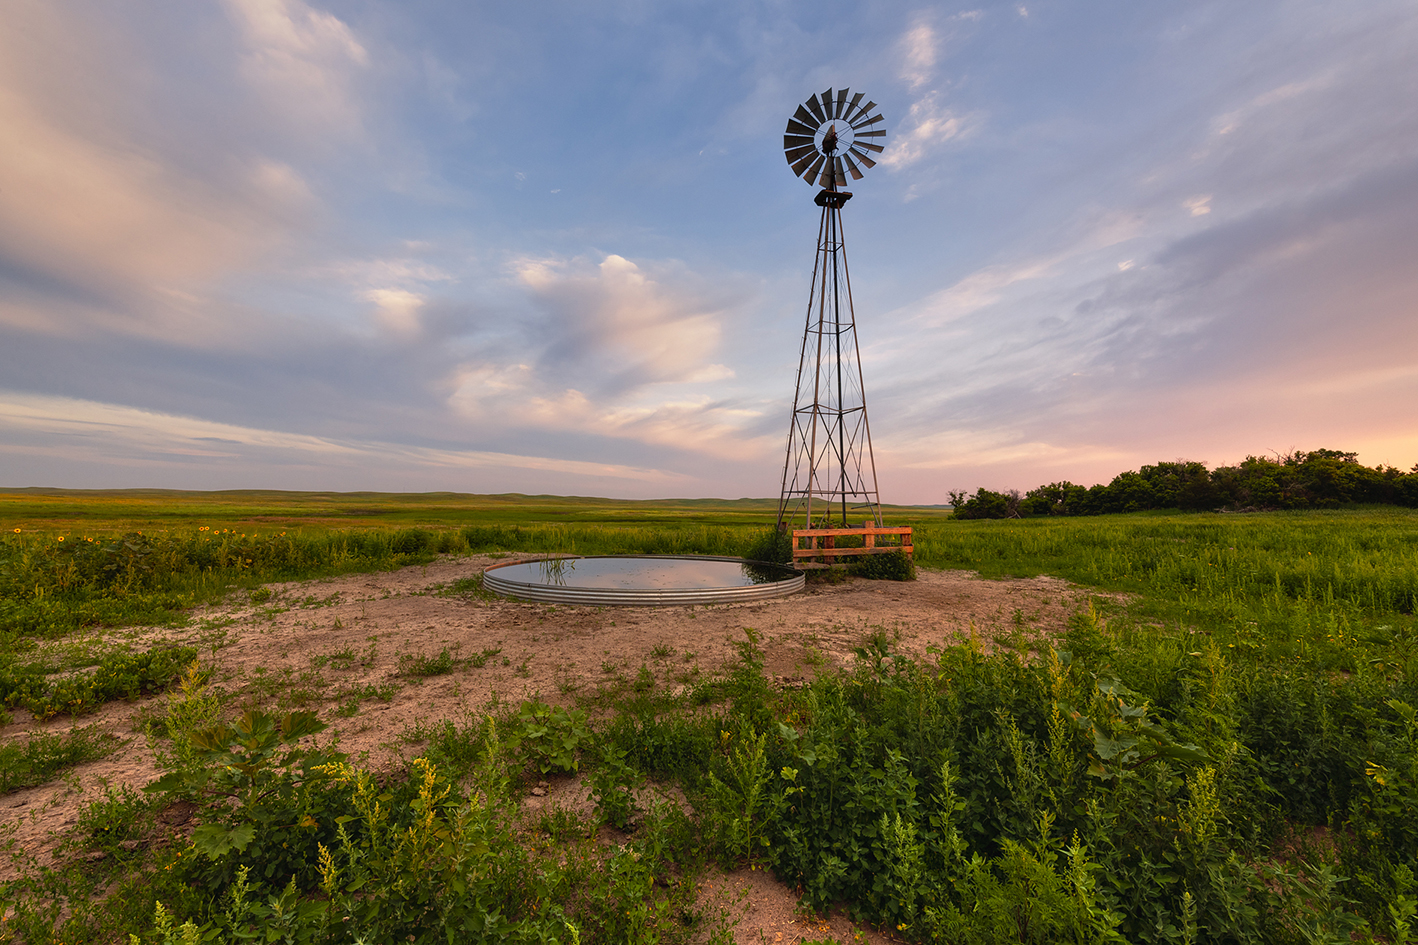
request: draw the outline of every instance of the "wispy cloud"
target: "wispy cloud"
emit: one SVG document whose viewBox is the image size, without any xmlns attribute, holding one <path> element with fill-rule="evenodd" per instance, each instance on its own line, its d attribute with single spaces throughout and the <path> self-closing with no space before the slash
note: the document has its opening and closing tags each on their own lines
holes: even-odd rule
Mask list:
<svg viewBox="0 0 1418 945">
<path fill-rule="evenodd" d="M 13 455 L 40 455 L 77 462 L 104 462 L 133 468 L 227 466 L 233 461 L 262 466 L 304 466 L 352 471 L 370 467 L 372 478 L 384 478 L 397 463 L 429 469 L 509 469 L 665 484 L 686 478 L 655 469 L 549 457 L 481 451 L 440 449 L 381 442 L 312 436 L 212 422 L 198 418 L 148 411 L 116 404 L 0 391 L 0 432 L 6 436 L 5 452 Z"/>
<path fill-rule="evenodd" d="M 199 160 L 150 133 L 159 108 L 144 96 L 139 70 L 105 36 L 78 17 L 46 4 L 30 4 L 13 14 L 0 34 L 0 124 L 7 142 L 0 154 L 0 256 L 4 262 L 0 323 L 15 329 L 71 337 L 95 330 L 171 342 L 216 343 L 228 330 L 207 308 L 207 286 L 280 246 L 294 227 L 314 210 L 315 201 L 303 174 L 289 163 L 251 152 L 217 153 Z"/>
<path fill-rule="evenodd" d="M 944 19 L 944 28 L 938 28 L 934 17 L 919 15 L 898 41 L 899 74 L 913 96 L 907 115 L 900 123 L 898 134 L 880 161 L 888 167 L 899 169 L 918 163 L 944 143 L 969 134 L 979 122 L 979 115 L 963 115 L 944 103 L 945 96 L 938 84 L 938 68 L 947 44 L 959 40 L 961 34 L 983 19 L 983 10 L 972 10 L 958 13 Z"/>
<path fill-rule="evenodd" d="M 935 30 L 929 22 L 922 18 L 908 30 L 901 40 L 901 76 L 912 90 L 919 88 L 933 77 L 937 59 L 937 49 L 939 38 Z"/>
<path fill-rule="evenodd" d="M 940 94 L 933 92 L 913 102 L 900 126 L 901 130 L 879 161 L 890 168 L 898 170 L 916 164 L 932 154 L 943 144 L 967 136 L 974 126 L 974 118 L 957 114 L 942 103 Z"/>
<path fill-rule="evenodd" d="M 422 328 L 420 313 L 427 300 L 420 294 L 402 289 L 371 289 L 366 294 L 366 298 L 376 304 L 376 319 L 381 326 L 398 335 L 416 335 Z"/>
<path fill-rule="evenodd" d="M 689 383 L 709 366 L 722 341 L 724 311 L 734 301 L 675 266 L 658 275 L 623 257 L 612 253 L 593 266 L 584 260 L 526 259 L 514 263 L 514 275 L 535 302 L 541 314 L 539 330 L 547 344 L 541 359 L 543 365 L 584 377 L 593 373 L 599 389 L 626 391 L 651 383 Z M 666 280 L 678 277 L 679 285 Z"/>
<path fill-rule="evenodd" d="M 240 28 L 247 47 L 241 70 L 263 96 L 271 115 L 284 115 L 294 127 L 310 135 L 358 131 L 363 123 L 358 97 L 352 86 L 354 75 L 369 64 L 369 53 L 347 24 L 332 14 L 315 9 L 301 0 L 225 0 L 232 19 Z"/>
</svg>

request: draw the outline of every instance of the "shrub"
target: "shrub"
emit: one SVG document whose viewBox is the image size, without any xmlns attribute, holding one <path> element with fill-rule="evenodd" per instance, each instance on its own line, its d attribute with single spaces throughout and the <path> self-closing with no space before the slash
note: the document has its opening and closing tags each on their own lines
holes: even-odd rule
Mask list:
<svg viewBox="0 0 1418 945">
<path fill-rule="evenodd" d="M 896 551 L 862 556 L 850 569 L 853 574 L 860 577 L 873 580 L 911 581 L 916 579 L 916 569 L 913 559 L 903 551 Z"/>
<path fill-rule="evenodd" d="M 981 488 L 972 496 L 963 492 L 950 492 L 950 501 L 954 509 L 952 517 L 956 519 L 997 519 L 1021 517 L 1020 508 L 1022 497 L 1016 489 L 1001 493 Z"/>
<path fill-rule="evenodd" d="M 751 561 L 758 561 L 777 564 L 791 564 L 793 560 L 793 540 L 790 532 L 773 528 L 761 534 L 753 543 L 745 554 L 745 558 Z"/>
</svg>

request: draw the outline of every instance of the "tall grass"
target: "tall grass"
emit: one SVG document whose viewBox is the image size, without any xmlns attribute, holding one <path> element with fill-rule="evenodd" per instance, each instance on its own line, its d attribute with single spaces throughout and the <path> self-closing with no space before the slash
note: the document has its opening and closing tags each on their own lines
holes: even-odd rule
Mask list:
<svg viewBox="0 0 1418 945">
<path fill-rule="evenodd" d="M 1240 516 L 1190 515 L 1129 515 L 1098 519 L 952 522 L 919 526 L 915 539 L 917 561 L 931 566 L 975 569 L 988 576 L 1052 574 L 1101 589 L 1139 595 L 1129 612 L 1142 620 L 1187 631 L 1203 631 L 1240 654 L 1264 661 L 1294 659 L 1351 672 L 1360 659 L 1389 658 L 1412 635 L 1418 603 L 1418 513 L 1397 511 L 1288 512 Z"/>
<path fill-rule="evenodd" d="M 570 525 L 548 523 L 478 526 L 453 529 L 418 528 L 304 532 L 243 532 L 199 526 L 193 529 L 108 535 L 11 532 L 0 537 L 0 641 L 20 636 L 51 637 L 91 624 L 163 624 L 182 620 L 182 611 L 241 587 L 354 572 L 385 570 L 432 560 L 436 555 L 496 552 L 607 554 L 699 554 L 738 555 L 763 531 L 743 525 Z"/>
<path fill-rule="evenodd" d="M 1160 593 L 1181 601 L 1302 601 L 1350 606 L 1369 614 L 1418 611 L 1418 513 L 1402 511 L 1274 513 L 1240 516 L 1193 514 L 1160 516 L 1132 515 L 1089 521 L 1047 520 L 953 522 L 918 526 L 914 539 L 918 562 L 933 567 L 971 567 L 988 575 L 1050 573 L 1088 584 L 1146 593 Z"/>
<path fill-rule="evenodd" d="M 1353 632 L 1391 617 L 1410 618 L 1418 609 L 1418 512 L 1388 511 L 1270 513 L 1244 516 L 1186 515 L 1132 515 L 1095 519 L 976 521 L 915 520 L 916 562 L 927 567 L 974 569 L 987 576 L 1054 574 L 1092 587 L 1141 594 L 1156 602 L 1156 617 L 1239 627 L 1257 623 L 1271 636 L 1299 621 L 1306 640 Z M 744 554 L 769 529 L 767 516 L 749 517 L 735 508 L 715 522 L 529 521 L 471 525 L 457 528 L 249 529 L 196 526 L 153 532 L 8 532 L 0 537 L 0 634 L 52 636 L 85 624 L 180 621 L 181 611 L 236 587 L 398 567 L 445 554 L 484 552 L 606 554 Z"/>
</svg>

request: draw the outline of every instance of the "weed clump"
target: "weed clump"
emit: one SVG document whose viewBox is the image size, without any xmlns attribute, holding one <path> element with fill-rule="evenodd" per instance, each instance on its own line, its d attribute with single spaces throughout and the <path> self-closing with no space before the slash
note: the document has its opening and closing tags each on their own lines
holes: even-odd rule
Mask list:
<svg viewBox="0 0 1418 945">
<path fill-rule="evenodd" d="M 743 556 L 748 560 L 776 564 L 792 564 L 793 539 L 789 532 L 773 528 L 762 533 L 749 547 Z"/>
<path fill-rule="evenodd" d="M 63 733 L 39 733 L 22 740 L 15 740 L 0 746 L 0 794 L 45 783 L 53 779 L 59 772 L 79 764 L 100 759 L 111 753 L 117 745 L 117 739 L 92 727 L 82 727 Z"/>
<path fill-rule="evenodd" d="M 904 552 L 898 550 L 891 552 L 861 556 L 850 568 L 851 573 L 856 576 L 873 580 L 911 581 L 916 579 L 916 567 L 911 557 Z"/>
<path fill-rule="evenodd" d="M 78 715 L 93 712 L 108 701 L 119 699 L 133 699 L 164 690 L 195 657 L 195 650 L 189 647 L 161 646 L 141 653 L 115 652 L 102 657 L 91 671 L 81 671 L 62 676 L 51 675 L 41 664 L 23 664 L 12 660 L 0 662 L 0 704 L 9 707 L 23 707 L 42 721 L 61 714 Z"/>
</svg>

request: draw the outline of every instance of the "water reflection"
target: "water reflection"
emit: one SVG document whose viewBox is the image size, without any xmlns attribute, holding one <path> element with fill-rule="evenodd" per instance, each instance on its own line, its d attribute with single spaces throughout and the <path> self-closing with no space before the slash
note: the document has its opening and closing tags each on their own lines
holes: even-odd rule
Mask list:
<svg viewBox="0 0 1418 945">
<path fill-rule="evenodd" d="M 563 586 L 567 586 L 566 575 L 568 571 L 574 571 L 576 558 L 559 558 L 536 562 L 539 567 L 542 577 L 541 583 Z"/>
<path fill-rule="evenodd" d="M 777 582 L 796 576 L 796 572 L 789 568 L 737 560 L 619 556 L 606 557 L 558 558 L 506 566 L 497 569 L 498 579 L 511 582 L 581 588 L 622 589 L 684 589 L 746 587 Z"/>
</svg>

